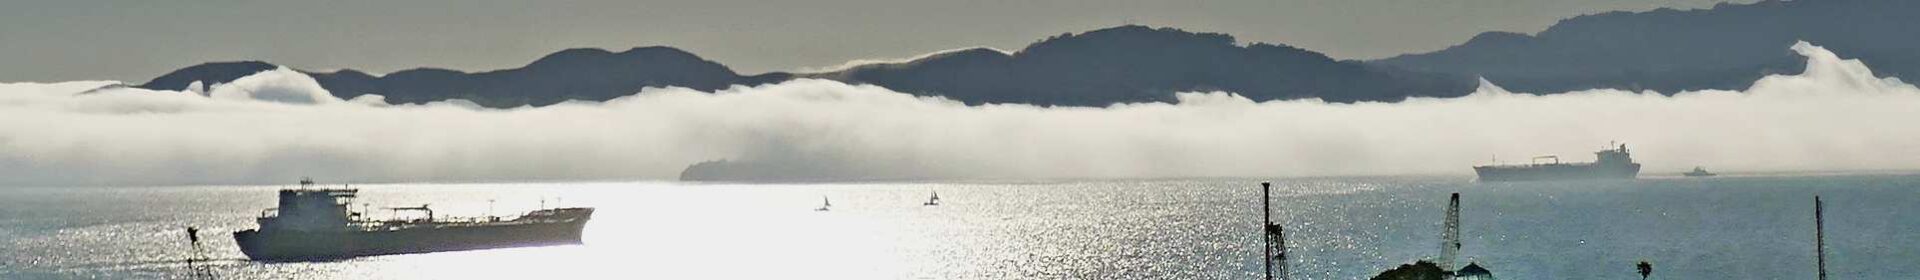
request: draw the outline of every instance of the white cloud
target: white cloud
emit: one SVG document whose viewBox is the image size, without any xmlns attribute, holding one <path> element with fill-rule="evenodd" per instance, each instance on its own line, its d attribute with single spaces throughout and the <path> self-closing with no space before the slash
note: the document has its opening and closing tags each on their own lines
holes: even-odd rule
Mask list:
<svg viewBox="0 0 1920 280">
<path fill-rule="evenodd" d="M 1699 164 L 1721 171 L 1920 169 L 1920 116 L 1920 90 L 1897 80 L 1874 78 L 1864 65 L 1802 43 L 1793 49 L 1809 57 L 1807 73 L 1765 77 L 1745 92 L 1699 91 L 1668 96 L 1603 89 L 1543 96 L 1509 93 L 1489 84 L 1469 97 L 1448 99 L 1417 98 L 1399 103 L 1328 104 L 1314 99 L 1257 103 L 1228 93 L 1186 93 L 1177 104 L 1126 104 L 1100 108 L 1051 108 L 1020 105 L 967 106 L 950 100 L 910 96 L 875 87 L 812 79 L 707 92 L 677 88 L 655 89 L 603 103 L 573 102 L 538 108 L 484 109 L 457 101 L 418 105 L 373 106 L 374 99 L 338 100 L 295 71 L 269 71 L 212 88 L 209 96 L 125 88 L 94 89 L 110 83 L 0 84 L 0 185 L 277 183 L 308 175 L 330 181 L 485 181 L 674 179 L 688 164 L 719 159 L 814 167 L 852 178 L 988 178 L 1355 175 L 1384 174 L 1466 174 L 1495 154 L 1511 161 L 1552 152 L 1579 160 L 1612 139 L 1628 142 L 1648 172 L 1678 172 Z"/>
<path fill-rule="evenodd" d="M 984 46 L 974 47 L 951 49 L 932 52 L 911 57 L 901 58 L 869 59 L 857 59 L 844 62 L 838 65 L 823 67 L 806 67 L 795 70 L 794 72 L 801 73 L 824 73 L 841 71 L 861 66 L 891 64 L 901 64 L 943 55 L 979 49 L 984 49 L 994 51 L 1003 54 L 1011 55 L 1013 53 L 996 48 Z"/>
<path fill-rule="evenodd" d="M 334 103 L 344 101 L 328 93 L 314 78 L 288 68 L 282 67 L 277 69 L 262 72 L 236 79 L 224 86 L 214 87 L 206 95 L 214 99 L 233 100 L 249 100 L 296 104 L 307 104 L 312 105 Z"/>
</svg>

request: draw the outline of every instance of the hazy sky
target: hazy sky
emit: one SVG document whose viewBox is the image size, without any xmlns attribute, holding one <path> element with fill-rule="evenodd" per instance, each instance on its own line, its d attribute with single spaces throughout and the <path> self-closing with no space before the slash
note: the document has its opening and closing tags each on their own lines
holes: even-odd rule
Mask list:
<svg viewBox="0 0 1920 280">
<path fill-rule="evenodd" d="M 747 73 L 829 67 L 854 59 L 896 58 L 961 47 L 986 46 L 1012 50 L 1051 35 L 1131 23 L 1233 34 L 1243 40 L 1295 45 L 1341 58 L 1363 59 L 1434 50 L 1461 42 L 1477 33 L 1489 30 L 1535 32 L 1562 18 L 1614 10 L 1644 11 L 1661 7 L 1704 8 L 1726 0 L 1310 0 L 1150 1 L 1131 0 L 979 1 L 860 0 L 762 1 L 721 0 L 677 1 L 560 0 L 552 1 L 435 0 L 401 1 L 198 1 L 98 0 L 44 1 L 0 1 L 0 81 L 51 81 L 109 79 L 141 82 L 176 68 L 207 61 L 262 60 L 310 70 L 352 68 L 381 73 L 419 66 L 480 70 L 516 67 L 547 53 L 570 47 L 596 47 L 620 50 L 636 46 L 665 45 L 682 48 Z"/>
</svg>

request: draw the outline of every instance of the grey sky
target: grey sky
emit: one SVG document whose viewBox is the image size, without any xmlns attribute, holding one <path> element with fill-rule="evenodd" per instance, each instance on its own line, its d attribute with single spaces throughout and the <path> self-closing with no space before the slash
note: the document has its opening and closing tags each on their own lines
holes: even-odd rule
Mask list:
<svg viewBox="0 0 1920 280">
<path fill-rule="evenodd" d="M 352 68 L 381 73 L 419 66 L 480 70 L 514 67 L 563 48 L 596 47 L 620 50 L 636 46 L 664 45 L 682 48 L 747 73 L 826 67 L 857 59 L 896 58 L 961 47 L 986 46 L 1013 50 L 1046 36 L 1131 23 L 1231 34 L 1242 40 L 1288 44 L 1343 58 L 1373 58 L 1438 49 L 1458 43 L 1484 30 L 1535 32 L 1564 17 L 1617 10 L 1643 11 L 1662 7 L 1703 8 L 1725 0 L 1346 0 L 1142 1 L 1138 0 L 978 1 L 861 0 L 765 1 L 722 0 L 671 1 L 560 0 L 556 1 L 393 1 L 277 1 L 24 0 L 0 2 L 0 82 L 108 79 L 141 82 L 176 68 L 207 61 L 260 60 L 306 69 Z"/>
</svg>

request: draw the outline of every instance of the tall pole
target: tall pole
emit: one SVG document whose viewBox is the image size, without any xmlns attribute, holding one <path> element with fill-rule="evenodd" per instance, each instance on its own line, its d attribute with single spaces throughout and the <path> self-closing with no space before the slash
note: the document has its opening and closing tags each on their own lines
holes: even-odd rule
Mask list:
<svg viewBox="0 0 1920 280">
<path fill-rule="evenodd" d="M 1271 222 L 1271 208 L 1270 204 L 1271 182 L 1262 182 L 1263 232 L 1264 248 L 1265 252 L 1262 257 L 1264 263 L 1265 279 L 1271 280 L 1276 279 L 1289 279 L 1287 264 L 1287 250 L 1283 226 Z"/>
<path fill-rule="evenodd" d="M 1445 271 L 1452 271 L 1455 269 L 1454 264 L 1456 257 L 1461 246 L 1460 240 L 1459 222 L 1460 224 L 1459 212 L 1460 202 L 1459 193 L 1452 193 L 1445 213 L 1442 237 L 1443 241 L 1441 249 L 1441 256 L 1438 263 Z"/>
<path fill-rule="evenodd" d="M 1265 272 L 1265 279 L 1270 280 L 1274 279 L 1272 267 L 1272 239 L 1267 237 L 1270 233 L 1270 229 L 1272 225 L 1270 218 L 1270 182 L 1262 182 L 1262 195 L 1263 217 L 1262 229 L 1263 233 L 1263 247 L 1264 251 L 1262 258 L 1265 263 L 1262 268 Z"/>
<path fill-rule="evenodd" d="M 1827 280 L 1826 273 L 1824 248 L 1823 215 L 1823 206 L 1819 196 L 1815 196 L 1816 239 L 1816 250 L 1818 270 L 1818 280 Z"/>
</svg>

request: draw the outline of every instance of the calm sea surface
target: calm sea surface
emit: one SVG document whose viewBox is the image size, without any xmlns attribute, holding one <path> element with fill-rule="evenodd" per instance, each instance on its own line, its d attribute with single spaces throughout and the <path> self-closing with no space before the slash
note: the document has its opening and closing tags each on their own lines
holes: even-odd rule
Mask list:
<svg viewBox="0 0 1920 280">
<path fill-rule="evenodd" d="M 215 260 L 203 264 L 221 279 L 1178 279 L 1254 279 L 1260 274 L 1259 191 L 1256 179 L 993 182 L 897 182 L 837 184 L 696 184 L 674 183 L 434 184 L 361 185 L 361 201 L 374 207 L 431 204 L 437 213 L 461 216 L 516 213 L 545 206 L 589 206 L 599 208 L 580 245 L 370 257 L 328 262 L 260 263 L 245 261 L 228 232 L 254 227 L 252 218 L 273 204 L 275 186 L 0 188 L 0 279 L 189 279 L 187 259 L 194 254 L 183 233 L 186 226 L 204 228 L 201 252 Z M 1815 273 L 1813 195 L 1825 200 L 1829 269 L 1835 279 L 1914 279 L 1920 267 L 1920 177 L 1914 175 L 1833 175 L 1825 176 L 1734 176 L 1710 179 L 1662 178 L 1607 182 L 1475 183 L 1466 177 L 1276 179 L 1274 219 L 1287 225 L 1296 279 L 1361 279 L 1393 266 L 1437 255 L 1447 193 L 1462 192 L 1463 262 L 1479 262 L 1504 279 L 1630 279 L 1635 261 L 1652 261 L 1657 279 L 1812 279 Z M 928 208 L 920 204 L 936 189 L 945 204 Z M 832 199 L 833 211 L 815 212 L 823 195 Z"/>
</svg>

